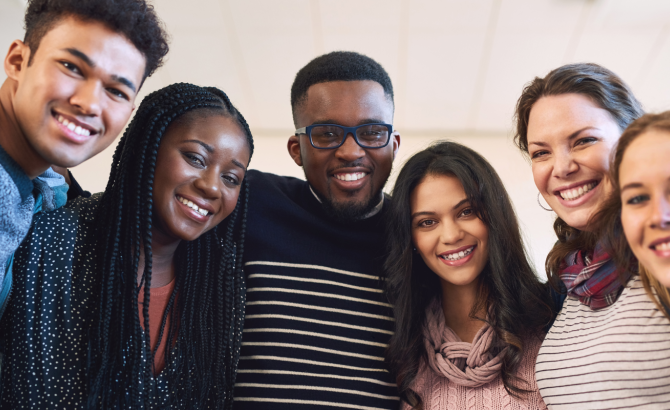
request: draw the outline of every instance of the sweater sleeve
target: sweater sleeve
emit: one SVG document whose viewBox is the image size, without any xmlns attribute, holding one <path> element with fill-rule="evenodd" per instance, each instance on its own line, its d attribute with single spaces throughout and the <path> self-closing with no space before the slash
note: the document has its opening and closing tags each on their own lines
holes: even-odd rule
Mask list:
<svg viewBox="0 0 670 410">
<path fill-rule="evenodd" d="M 19 166 L 4 150 L 0 147 L 0 192 L 4 193 L 0 197 L 0 284 L 4 279 L 6 262 L 17 248 L 28 232 L 32 218 L 34 199 L 32 195 L 32 182 Z"/>
</svg>

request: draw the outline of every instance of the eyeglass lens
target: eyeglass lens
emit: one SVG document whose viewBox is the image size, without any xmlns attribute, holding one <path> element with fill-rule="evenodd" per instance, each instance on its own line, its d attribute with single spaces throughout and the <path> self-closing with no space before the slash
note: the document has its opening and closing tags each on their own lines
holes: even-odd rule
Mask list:
<svg viewBox="0 0 670 410">
<path fill-rule="evenodd" d="M 343 140 L 345 136 L 343 128 L 336 126 L 329 125 L 327 126 L 316 126 L 311 129 L 311 139 L 313 144 L 317 147 L 326 148 L 338 146 Z M 362 146 L 371 148 L 383 146 L 388 142 L 389 134 L 388 128 L 383 125 L 365 125 L 356 129 L 356 137 Z"/>
</svg>

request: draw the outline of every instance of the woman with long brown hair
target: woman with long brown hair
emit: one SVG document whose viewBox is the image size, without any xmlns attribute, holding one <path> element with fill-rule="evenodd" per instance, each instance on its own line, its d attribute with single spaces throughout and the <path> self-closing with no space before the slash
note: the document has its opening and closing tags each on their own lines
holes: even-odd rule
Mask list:
<svg viewBox="0 0 670 410">
<path fill-rule="evenodd" d="M 485 159 L 467 147 L 451 142 L 440 142 L 416 154 L 404 165 L 395 184 L 388 230 L 389 254 L 385 264 L 389 298 L 394 306 L 395 330 L 387 351 L 387 358 L 398 385 L 404 408 L 423 409 L 443 408 L 480 409 L 545 409 L 534 379 L 534 362 L 546 327 L 554 316 L 548 303 L 549 289 L 538 280 L 528 261 L 512 204 L 498 175 Z"/>
<path fill-rule="evenodd" d="M 609 175 L 609 158 L 624 129 L 643 113 L 641 106 L 628 86 L 613 72 L 595 64 L 572 64 L 557 68 L 542 78 L 535 78 L 523 91 L 516 108 L 517 126 L 515 141 L 521 150 L 530 157 L 534 181 L 542 198 L 557 215 L 554 227 L 558 240 L 547 257 L 546 268 L 549 281 L 555 288 L 567 294 L 563 307 L 543 342 L 536 362 L 536 379 L 544 401 L 551 409 L 594 408 L 648 408 L 658 404 L 659 397 L 670 401 L 667 385 L 659 384 L 658 373 L 664 367 L 662 360 L 670 354 L 670 343 L 660 356 L 646 351 L 646 342 L 653 339 L 666 320 L 655 308 L 645 293 L 639 278 L 630 270 L 619 266 L 604 243 L 594 218 L 613 188 Z"/>
</svg>

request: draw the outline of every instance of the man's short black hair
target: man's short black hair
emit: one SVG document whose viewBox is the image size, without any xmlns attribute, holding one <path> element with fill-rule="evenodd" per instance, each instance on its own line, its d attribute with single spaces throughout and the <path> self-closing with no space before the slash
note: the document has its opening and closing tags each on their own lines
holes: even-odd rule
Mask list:
<svg viewBox="0 0 670 410">
<path fill-rule="evenodd" d="M 308 89 L 313 85 L 326 82 L 341 81 L 358 81 L 369 80 L 377 82 L 382 86 L 387 97 L 393 102 L 394 96 L 392 83 L 388 74 L 381 65 L 369 57 L 355 52 L 345 51 L 336 51 L 315 58 L 298 72 L 291 88 L 291 103 L 294 119 L 296 109 L 306 98 Z"/>
<path fill-rule="evenodd" d="M 62 18 L 73 17 L 83 20 L 99 22 L 107 26 L 112 30 L 125 36 L 138 50 L 145 57 L 146 63 L 144 78 L 149 77 L 156 69 L 162 65 L 163 59 L 168 52 L 167 34 L 153 7 L 144 0 L 29 0 L 25 16 L 25 32 L 24 43 L 31 49 L 30 65 L 42 39 Z"/>
</svg>

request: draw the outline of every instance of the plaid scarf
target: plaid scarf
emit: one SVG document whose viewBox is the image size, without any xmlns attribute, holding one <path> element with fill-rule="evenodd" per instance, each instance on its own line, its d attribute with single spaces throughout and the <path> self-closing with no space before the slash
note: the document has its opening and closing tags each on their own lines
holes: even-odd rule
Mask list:
<svg viewBox="0 0 670 410">
<path fill-rule="evenodd" d="M 568 291 L 568 295 L 579 298 L 581 303 L 587 305 L 593 310 L 601 309 L 614 304 L 624 287 L 619 278 L 619 273 L 612 258 L 603 250 L 601 246 L 597 245 L 591 258 L 582 251 L 574 251 L 566 257 L 565 264 L 560 273 L 560 277 Z"/>
</svg>

